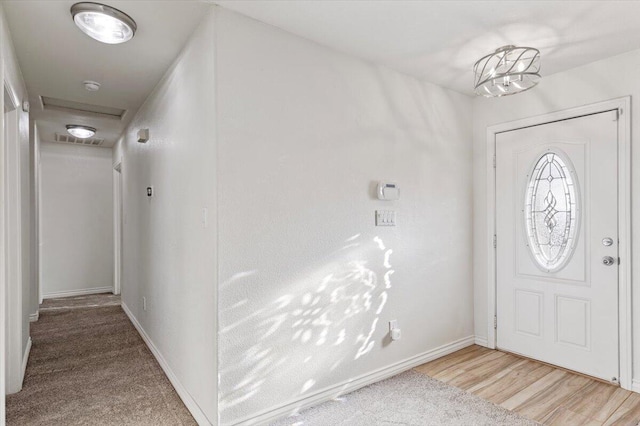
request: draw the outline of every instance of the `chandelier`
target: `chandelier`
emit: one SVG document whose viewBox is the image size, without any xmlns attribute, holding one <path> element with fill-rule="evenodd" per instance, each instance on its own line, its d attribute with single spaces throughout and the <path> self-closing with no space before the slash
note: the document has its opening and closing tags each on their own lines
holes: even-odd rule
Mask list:
<svg viewBox="0 0 640 426">
<path fill-rule="evenodd" d="M 535 86 L 540 80 L 540 50 L 528 47 L 519 47 L 508 45 L 499 48 L 493 53 L 483 57 L 474 64 L 474 85 L 475 93 L 487 97 L 498 97 L 510 95 L 525 91 Z"/>
</svg>

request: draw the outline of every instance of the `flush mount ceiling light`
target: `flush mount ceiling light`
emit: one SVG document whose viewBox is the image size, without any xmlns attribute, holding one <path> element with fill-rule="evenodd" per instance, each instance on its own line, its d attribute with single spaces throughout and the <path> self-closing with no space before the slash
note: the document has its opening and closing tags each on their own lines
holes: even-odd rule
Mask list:
<svg viewBox="0 0 640 426">
<path fill-rule="evenodd" d="M 540 50 L 528 47 L 519 47 L 508 45 L 497 49 L 494 53 L 487 55 L 476 62 L 474 66 L 475 83 L 474 87 L 476 94 L 488 97 L 498 97 L 510 95 L 525 91 L 535 86 L 540 80 Z"/>
<path fill-rule="evenodd" d="M 137 26 L 134 20 L 122 11 L 106 5 L 90 2 L 82 2 L 74 4 L 71 8 L 71 12 L 74 22 L 84 33 L 98 41 L 109 44 L 116 44 L 123 43 L 131 39 L 135 34 Z"/>
<path fill-rule="evenodd" d="M 94 92 L 99 90 L 101 86 L 101 84 L 97 82 L 86 80 L 88 81 L 84 81 L 83 84 L 86 90 L 89 91 Z"/>
<path fill-rule="evenodd" d="M 73 136 L 81 139 L 85 139 L 91 137 L 96 134 L 96 129 L 92 127 L 80 125 L 66 125 L 67 132 Z"/>
</svg>

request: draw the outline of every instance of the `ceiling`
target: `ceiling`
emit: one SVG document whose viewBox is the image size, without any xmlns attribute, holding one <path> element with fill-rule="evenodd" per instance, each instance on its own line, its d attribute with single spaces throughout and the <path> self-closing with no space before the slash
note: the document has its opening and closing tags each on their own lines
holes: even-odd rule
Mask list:
<svg viewBox="0 0 640 426">
<path fill-rule="evenodd" d="M 376 62 L 410 75 L 471 95 L 473 78 L 472 67 L 476 60 L 501 46 L 509 44 L 534 47 L 541 51 L 542 75 L 548 75 L 621 53 L 640 48 L 640 1 L 404 1 L 348 1 L 216 0 L 220 5 L 338 50 Z"/>
<path fill-rule="evenodd" d="M 362 1 L 216 0 L 220 5 L 322 44 L 472 96 L 472 65 L 478 58 L 505 44 L 531 46 L 541 49 L 543 76 L 632 50 L 640 48 L 640 1 Z M 209 5 L 207 1 L 188 0 L 174 1 L 107 1 L 113 6 L 132 16 L 138 24 L 138 32 L 132 40 L 120 45 L 106 45 L 90 39 L 73 25 L 69 10 L 74 0 L 3 1 L 19 62 L 30 95 L 31 111 L 44 141 L 53 141 L 56 133 L 65 134 L 65 124 L 89 125 L 98 129 L 96 136 L 105 139 L 103 146 L 112 146 L 178 54 Z M 127 110 L 122 120 L 42 108 L 41 96 Z M 103 84 L 99 92 L 87 92 L 81 83 L 85 80 L 94 80 Z"/>
<path fill-rule="evenodd" d="M 3 3 L 19 63 L 30 97 L 31 115 L 37 122 L 42 141 L 53 141 L 56 132 L 66 134 L 65 124 L 79 124 L 92 126 L 98 130 L 95 136 L 105 139 L 103 146 L 113 146 L 129 121 L 148 96 L 177 56 L 200 20 L 209 4 L 198 1 L 108 1 L 108 4 L 121 10 L 133 17 L 139 27 L 134 39 L 119 45 L 109 45 L 98 42 L 83 34 L 74 24 L 70 14 L 70 7 L 75 1 L 44 0 L 40 1 L 7 1 Z M 43 109 L 39 96 L 44 96 L 94 105 L 127 110 L 122 119 L 97 117 L 91 114 L 71 113 L 67 111 Z M 82 83 L 86 80 L 95 80 L 103 85 L 98 92 L 87 92 Z"/>
</svg>

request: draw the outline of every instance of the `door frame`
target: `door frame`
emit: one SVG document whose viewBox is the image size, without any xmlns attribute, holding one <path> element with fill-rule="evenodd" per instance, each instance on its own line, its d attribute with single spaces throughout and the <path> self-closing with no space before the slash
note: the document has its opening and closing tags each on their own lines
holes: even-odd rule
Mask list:
<svg viewBox="0 0 640 426">
<path fill-rule="evenodd" d="M 114 198 L 113 202 L 114 210 L 114 225 L 113 230 L 114 234 L 114 284 L 113 293 L 117 295 L 121 293 L 122 282 L 122 223 L 123 200 L 122 185 L 122 159 L 120 159 L 115 163 L 113 165 L 113 194 Z"/>
<path fill-rule="evenodd" d="M 25 353 L 23 345 L 23 281 L 22 244 L 23 216 L 21 197 L 21 168 L 20 135 L 19 131 L 20 123 L 20 113 L 18 100 L 7 81 L 4 85 L 3 121 L 4 177 L 4 236 L 5 240 L 4 265 L 5 281 L 4 285 L 5 321 L 4 349 L 5 353 L 4 364 L 5 374 L 4 381 L 6 394 L 15 393 L 21 390 L 24 378 L 23 359 Z"/>
<path fill-rule="evenodd" d="M 496 349 L 497 339 L 496 327 L 497 304 L 497 256 L 495 240 L 496 236 L 496 170 L 495 166 L 496 152 L 496 134 L 505 132 L 594 114 L 618 109 L 618 203 L 619 255 L 620 259 L 618 280 L 619 300 L 619 377 L 621 388 L 632 390 L 632 324 L 631 267 L 632 263 L 631 248 L 631 97 L 627 96 L 610 100 L 499 124 L 487 127 L 486 133 L 487 211 L 486 243 L 487 259 L 487 329 L 487 346 L 492 349 Z"/>
</svg>

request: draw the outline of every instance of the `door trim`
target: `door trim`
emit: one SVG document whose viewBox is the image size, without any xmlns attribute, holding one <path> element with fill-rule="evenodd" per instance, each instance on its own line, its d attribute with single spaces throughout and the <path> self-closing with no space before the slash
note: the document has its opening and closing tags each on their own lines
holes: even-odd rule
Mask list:
<svg viewBox="0 0 640 426">
<path fill-rule="evenodd" d="M 117 295 L 121 293 L 122 275 L 122 207 L 123 203 L 122 184 L 122 159 L 120 158 L 113 166 L 113 190 L 114 222 L 113 226 L 114 244 L 114 277 L 113 294 Z"/>
<path fill-rule="evenodd" d="M 497 260 L 494 239 L 496 232 L 496 171 L 494 164 L 496 152 L 496 134 L 504 132 L 565 120 L 612 110 L 618 110 L 618 211 L 619 233 L 619 253 L 620 257 L 619 270 L 619 378 L 621 387 L 632 391 L 632 343 L 631 252 L 631 117 L 631 97 L 628 96 L 601 102 L 499 124 L 487 127 L 486 133 L 487 209 L 487 231 L 486 240 L 487 262 L 487 346 L 492 349 L 496 348 L 496 329 L 494 325 L 497 312 Z"/>
</svg>

